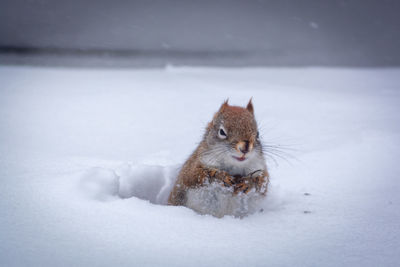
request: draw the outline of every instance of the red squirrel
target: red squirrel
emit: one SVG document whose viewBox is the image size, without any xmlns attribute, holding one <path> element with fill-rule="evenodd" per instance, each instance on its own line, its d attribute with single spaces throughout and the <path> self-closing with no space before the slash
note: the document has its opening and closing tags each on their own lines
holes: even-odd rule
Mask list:
<svg viewBox="0 0 400 267">
<path fill-rule="evenodd" d="M 246 108 L 228 105 L 228 99 L 220 107 L 207 127 L 202 140 L 196 149 L 182 167 L 172 191 L 169 197 L 168 204 L 186 206 L 199 212 L 221 217 L 225 215 L 237 215 L 232 209 L 232 203 L 228 198 L 243 202 L 239 196 L 246 198 L 250 193 L 262 199 L 266 194 L 269 181 L 269 177 L 260 139 L 257 125 L 254 114 L 254 108 L 251 99 Z M 224 197 L 222 199 L 215 191 L 223 192 Z M 210 189 L 211 184 L 217 185 Z M 201 192 L 194 195 L 194 192 Z M 208 187 L 207 191 L 203 190 Z"/>
</svg>

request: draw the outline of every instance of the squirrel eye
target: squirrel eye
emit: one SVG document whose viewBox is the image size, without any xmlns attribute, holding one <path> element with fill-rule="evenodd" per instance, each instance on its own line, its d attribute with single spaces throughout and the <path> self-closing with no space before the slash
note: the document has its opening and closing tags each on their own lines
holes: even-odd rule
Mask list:
<svg viewBox="0 0 400 267">
<path fill-rule="evenodd" d="M 224 126 L 221 126 L 218 132 L 218 137 L 221 139 L 226 139 L 227 137 L 227 135 L 224 128 L 222 127 Z"/>
</svg>

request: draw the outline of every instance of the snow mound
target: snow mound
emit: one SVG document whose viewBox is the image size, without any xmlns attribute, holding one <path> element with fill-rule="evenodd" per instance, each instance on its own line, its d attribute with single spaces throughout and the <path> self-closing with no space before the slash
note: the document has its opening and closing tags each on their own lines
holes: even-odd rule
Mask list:
<svg viewBox="0 0 400 267">
<path fill-rule="evenodd" d="M 209 184 L 210 185 L 188 190 L 188 199 L 187 206 L 201 214 L 209 214 L 220 218 L 226 215 L 231 215 L 235 217 L 244 217 L 258 211 L 262 211 L 262 204 L 265 197 L 256 192 L 252 191 L 247 194 L 240 193 L 236 195 L 232 195 L 232 188 L 228 188 L 216 183 Z"/>
<path fill-rule="evenodd" d="M 119 191 L 119 178 L 113 170 L 106 169 L 104 168 L 96 167 L 87 171 L 83 176 L 80 183 L 80 186 L 84 193 L 91 198 L 98 200 L 103 201 L 110 199 L 118 195 Z"/>
<path fill-rule="evenodd" d="M 118 198 L 123 199 L 135 197 L 143 200 L 147 200 L 151 203 L 155 204 L 166 205 L 169 194 L 174 184 L 179 168 L 178 166 L 141 165 L 124 164 L 114 170 L 98 167 L 91 168 L 83 175 L 80 181 L 80 186 L 84 193 L 90 198 L 102 201 Z"/>
</svg>

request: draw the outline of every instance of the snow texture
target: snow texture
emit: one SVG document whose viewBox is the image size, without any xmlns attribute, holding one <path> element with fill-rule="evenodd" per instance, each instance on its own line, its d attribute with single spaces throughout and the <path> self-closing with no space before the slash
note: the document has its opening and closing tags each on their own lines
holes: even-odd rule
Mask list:
<svg viewBox="0 0 400 267">
<path fill-rule="evenodd" d="M 398 162 L 400 155 L 400 69 L 325 69 L 321 68 L 287 69 L 251 68 L 237 69 L 189 68 L 170 68 L 159 70 L 121 70 L 56 69 L 0 66 L 0 266 L 397 266 L 400 259 L 400 166 Z M 164 205 L 180 167 L 201 139 L 205 126 L 222 102 L 229 97 L 231 104 L 245 105 L 252 96 L 262 139 L 268 151 L 267 162 L 271 176 L 270 190 L 262 206 L 263 210 L 241 219 L 228 216 L 219 219 L 209 215 L 201 215 L 188 208 Z"/>
<path fill-rule="evenodd" d="M 232 195 L 233 190 L 216 183 L 212 183 L 203 187 L 188 190 L 187 197 L 187 201 L 186 206 L 202 214 L 210 214 L 219 218 L 229 215 L 236 217 L 242 218 L 258 211 L 263 211 L 262 204 L 265 198 L 253 190 L 246 194 L 242 193 L 236 195 Z"/>
</svg>

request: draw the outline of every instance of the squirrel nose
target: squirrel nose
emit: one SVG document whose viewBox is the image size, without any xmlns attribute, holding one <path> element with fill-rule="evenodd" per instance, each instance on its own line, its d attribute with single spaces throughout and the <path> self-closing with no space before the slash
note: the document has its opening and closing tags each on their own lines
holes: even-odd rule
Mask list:
<svg viewBox="0 0 400 267">
<path fill-rule="evenodd" d="M 248 153 L 249 151 L 249 141 L 246 140 L 239 143 L 239 150 L 244 154 Z"/>
</svg>

